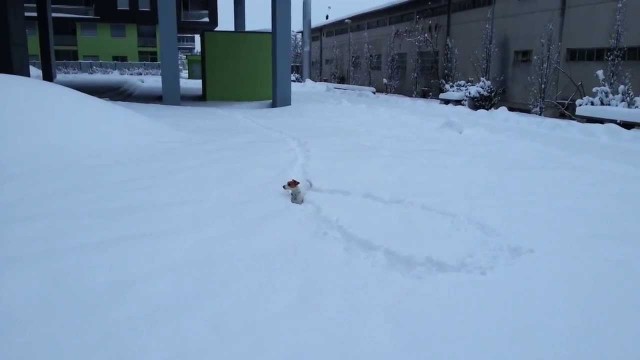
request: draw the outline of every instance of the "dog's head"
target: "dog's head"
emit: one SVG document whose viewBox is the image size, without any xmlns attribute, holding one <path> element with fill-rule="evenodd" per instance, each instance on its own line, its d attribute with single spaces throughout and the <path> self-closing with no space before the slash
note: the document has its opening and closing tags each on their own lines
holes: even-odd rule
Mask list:
<svg viewBox="0 0 640 360">
<path fill-rule="evenodd" d="M 292 190 L 297 188 L 300 184 L 301 183 L 294 179 L 293 179 L 289 181 L 284 185 L 283 184 L 283 189 L 288 190 Z"/>
</svg>

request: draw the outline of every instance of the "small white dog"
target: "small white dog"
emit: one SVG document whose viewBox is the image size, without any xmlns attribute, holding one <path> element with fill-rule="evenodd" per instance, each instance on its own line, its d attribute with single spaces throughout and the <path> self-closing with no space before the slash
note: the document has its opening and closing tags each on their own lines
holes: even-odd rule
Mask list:
<svg viewBox="0 0 640 360">
<path fill-rule="evenodd" d="M 308 184 L 308 189 L 303 189 L 300 182 L 294 179 L 292 179 L 282 186 L 284 190 L 290 190 L 291 202 L 295 204 L 303 204 L 304 200 L 304 191 L 309 189 L 312 187 L 312 183 L 307 180 Z"/>
</svg>

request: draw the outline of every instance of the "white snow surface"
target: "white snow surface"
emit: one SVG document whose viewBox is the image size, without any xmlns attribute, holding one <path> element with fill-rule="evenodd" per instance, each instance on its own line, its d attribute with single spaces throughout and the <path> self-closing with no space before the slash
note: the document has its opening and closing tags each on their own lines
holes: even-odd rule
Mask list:
<svg viewBox="0 0 640 360">
<path fill-rule="evenodd" d="M 477 112 L 408 98 L 338 91 L 313 83 L 293 84 L 293 106 L 279 109 L 259 109 L 223 105 L 191 107 L 110 103 L 38 80 L 0 74 L 0 359 L 638 359 L 640 331 L 640 228 L 636 219 L 640 209 L 640 132 L 630 132 L 613 125 L 586 125 L 511 113 L 504 109 Z M 301 206 L 291 204 L 281 185 L 291 178 L 312 180 L 313 186 Z"/>
<path fill-rule="evenodd" d="M 634 122 L 640 124 L 640 109 L 634 109 L 610 106 L 578 106 L 576 109 L 576 115 L 583 116 L 620 121 Z"/>
</svg>

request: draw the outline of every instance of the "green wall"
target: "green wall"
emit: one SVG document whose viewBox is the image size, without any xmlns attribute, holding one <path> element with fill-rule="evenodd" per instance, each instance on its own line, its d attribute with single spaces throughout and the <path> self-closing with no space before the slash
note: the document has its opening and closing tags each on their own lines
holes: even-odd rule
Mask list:
<svg viewBox="0 0 640 360">
<path fill-rule="evenodd" d="M 272 69 L 271 46 L 272 40 L 271 33 L 245 32 L 214 32 L 204 32 L 203 47 L 203 87 L 205 94 L 205 100 L 214 101 L 256 101 L 272 99 Z"/>
<path fill-rule="evenodd" d="M 112 56 L 127 56 L 130 62 L 138 62 L 137 28 L 135 24 L 126 24 L 126 37 L 122 38 L 111 38 L 110 24 L 100 23 L 97 26 L 97 36 L 82 36 L 80 32 L 80 23 L 78 23 L 78 29 L 77 42 L 79 60 L 82 60 L 84 55 L 93 55 L 98 56 L 101 61 L 112 61 Z"/>
<path fill-rule="evenodd" d="M 38 32 L 36 30 L 36 34 L 32 35 L 28 35 L 28 54 L 31 55 L 40 55 L 39 42 Z"/>
</svg>

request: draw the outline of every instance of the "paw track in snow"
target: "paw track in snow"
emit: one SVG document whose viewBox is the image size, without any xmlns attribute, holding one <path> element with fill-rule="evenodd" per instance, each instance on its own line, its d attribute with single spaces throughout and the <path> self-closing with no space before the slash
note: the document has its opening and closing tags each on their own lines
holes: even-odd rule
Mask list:
<svg viewBox="0 0 640 360">
<path fill-rule="evenodd" d="M 462 258 L 453 262 L 443 260 L 430 256 L 417 256 L 403 253 L 375 242 L 359 235 L 341 224 L 339 220 L 332 220 L 329 216 L 325 215 L 322 206 L 312 201 L 307 201 L 317 219 L 324 228 L 323 233 L 327 236 L 333 235 L 359 251 L 369 257 L 381 259 L 384 265 L 404 275 L 420 277 L 424 275 L 461 273 L 466 274 L 485 275 L 501 263 L 516 259 L 534 251 L 511 245 L 490 246 L 480 252 Z M 348 198 L 357 198 L 387 206 L 396 206 L 415 209 L 450 219 L 459 228 L 469 227 L 482 236 L 489 238 L 497 238 L 501 235 L 496 229 L 487 224 L 472 218 L 405 199 L 389 199 L 370 193 L 357 194 L 346 190 L 324 188 L 315 186 L 312 190 L 314 194 L 336 195 Z M 293 166 L 293 175 L 309 179 L 307 169 L 310 152 L 305 142 L 284 132 L 249 119 L 251 123 L 265 131 L 285 139 L 291 149 L 295 154 L 295 162 Z M 444 123 L 443 127 L 462 134 L 462 127 Z"/>
</svg>

